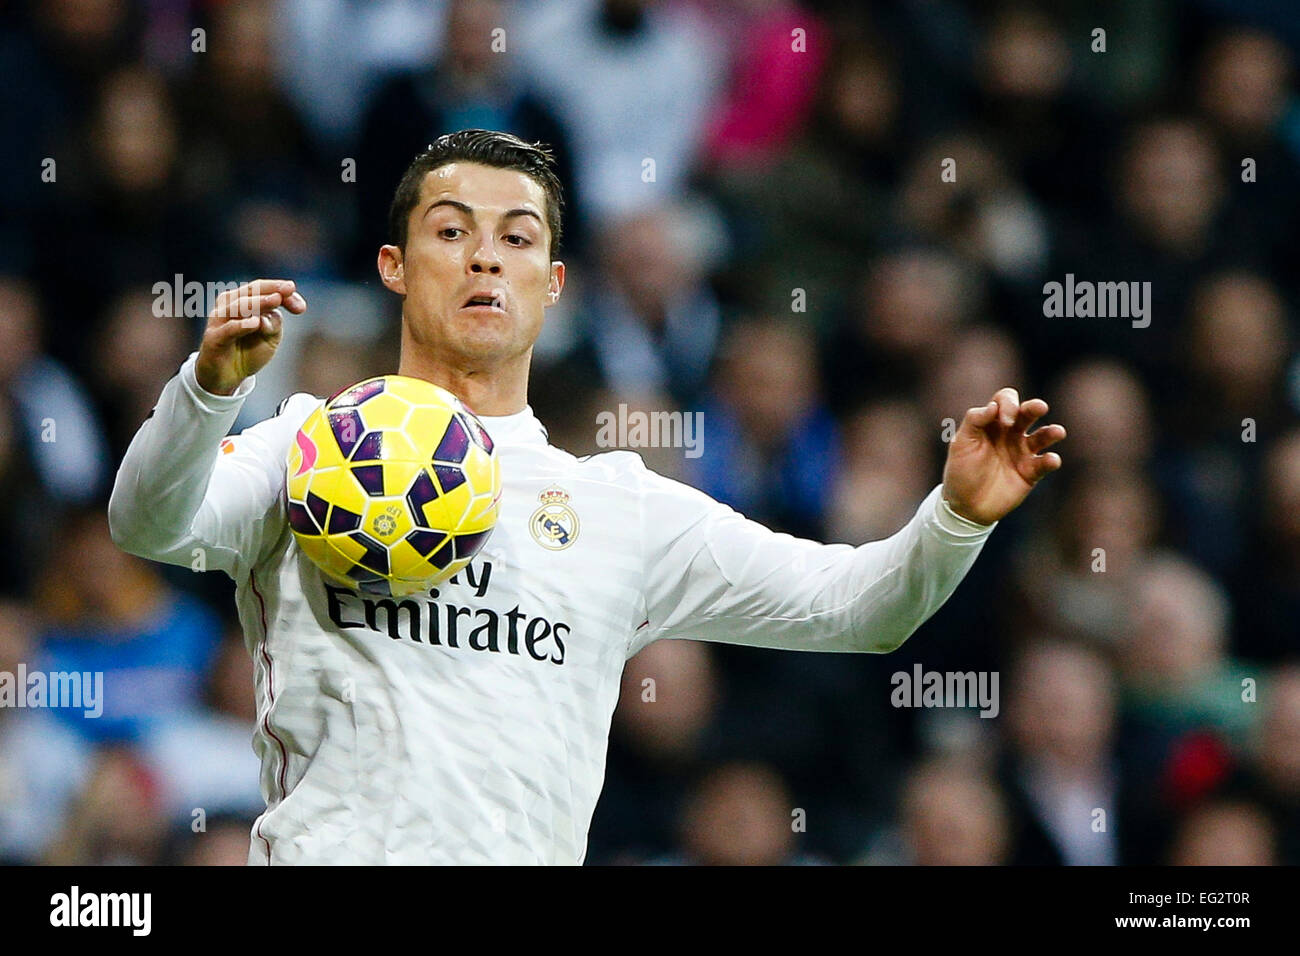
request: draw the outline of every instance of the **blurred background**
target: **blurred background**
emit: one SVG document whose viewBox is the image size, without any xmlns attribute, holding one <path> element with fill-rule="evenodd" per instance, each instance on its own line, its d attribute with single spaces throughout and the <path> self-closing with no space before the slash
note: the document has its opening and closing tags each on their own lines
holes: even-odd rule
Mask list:
<svg viewBox="0 0 1300 956">
<path fill-rule="evenodd" d="M 655 643 L 629 663 L 587 859 L 592 863 L 1300 864 L 1300 373 L 1295 306 L 1300 287 L 1300 104 L 1294 83 L 1300 16 L 1286 0 L 1063 0 L 1034 4 L 942 0 L 844 3 L 778 0 L 0 0 L 0 604 L 0 670 L 103 670 L 110 692 L 100 720 L 73 711 L 0 708 L 0 859 L 10 863 L 244 863 L 259 797 L 251 668 L 226 578 L 141 562 L 112 546 L 103 512 L 117 463 L 160 390 L 198 341 L 203 319 L 154 315 L 154 283 L 293 277 L 310 303 L 244 409 L 239 428 L 268 416 L 294 390 L 321 394 L 396 367 L 399 302 L 379 286 L 374 265 L 392 190 L 410 158 L 440 133 L 476 125 L 553 143 L 565 178 L 567 289 L 537 345 L 530 401 L 559 447 L 595 452 L 596 412 L 618 407 L 704 411 L 704 456 L 648 448 L 645 460 L 774 528 L 821 540 L 861 543 L 899 530 L 942 474 L 944 425 L 1006 384 L 1047 399 L 1068 431 L 1063 468 L 997 529 L 954 598 L 900 650 L 887 656 L 794 654 L 680 641 Z M 892 708 L 891 673 L 924 669 L 999 673 L 1001 713 Z M 1077 279 L 1152 282 L 1151 320 L 1045 318 L 1042 285 Z"/>
</svg>

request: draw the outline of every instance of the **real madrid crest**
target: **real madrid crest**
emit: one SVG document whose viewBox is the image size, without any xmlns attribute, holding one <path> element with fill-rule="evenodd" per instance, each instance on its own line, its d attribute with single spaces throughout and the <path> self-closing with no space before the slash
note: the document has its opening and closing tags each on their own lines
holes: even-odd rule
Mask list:
<svg viewBox="0 0 1300 956">
<path fill-rule="evenodd" d="M 556 551 L 565 549 L 573 543 L 579 532 L 579 520 L 573 509 L 568 505 L 570 494 L 553 485 L 539 494 L 540 507 L 532 514 L 529 522 L 530 530 L 535 540 L 546 549 Z"/>
</svg>

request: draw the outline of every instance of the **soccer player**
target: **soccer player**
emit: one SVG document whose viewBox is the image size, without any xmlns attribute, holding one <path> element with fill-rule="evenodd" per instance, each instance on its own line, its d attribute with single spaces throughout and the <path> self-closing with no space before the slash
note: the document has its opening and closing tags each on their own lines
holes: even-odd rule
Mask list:
<svg viewBox="0 0 1300 956">
<path fill-rule="evenodd" d="M 1049 447 L 1066 435 L 1060 424 L 1028 430 L 1048 409 L 1004 387 L 985 406 L 968 409 L 948 451 L 943 477 L 897 534 L 858 547 L 822 544 L 773 532 L 692 488 L 650 472 L 636 453 L 617 451 L 579 459 L 553 446 L 526 402 L 530 357 L 546 312 L 562 293 L 566 266 L 551 255 L 560 237 L 561 194 L 548 151 L 497 131 L 467 130 L 441 137 L 413 161 L 397 188 L 377 268 L 384 286 L 404 299 L 399 373 L 432 381 L 456 394 L 479 415 L 499 451 L 504 484 L 498 524 L 485 550 L 457 577 L 416 600 L 385 601 L 334 585 L 298 550 L 286 519 L 286 460 L 297 430 L 322 399 L 296 393 L 270 418 L 227 440 L 226 433 L 282 339 L 285 317 L 308 308 L 292 281 L 261 278 L 216 301 L 200 345 L 165 388 L 120 465 L 108 511 L 114 540 L 127 552 L 188 566 L 198 553 L 236 580 L 239 615 L 256 668 L 258 724 L 254 740 L 267 807 L 253 826 L 249 863 L 580 863 L 603 778 L 608 735 L 625 662 L 653 640 L 684 638 L 807 651 L 886 652 L 898 647 L 948 598 L 978 555 L 992 528 L 1062 461 Z"/>
</svg>

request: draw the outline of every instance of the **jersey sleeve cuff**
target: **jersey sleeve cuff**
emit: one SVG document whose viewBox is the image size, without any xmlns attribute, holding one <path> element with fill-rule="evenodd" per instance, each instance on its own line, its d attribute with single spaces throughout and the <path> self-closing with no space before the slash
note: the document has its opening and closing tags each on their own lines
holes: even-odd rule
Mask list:
<svg viewBox="0 0 1300 956">
<path fill-rule="evenodd" d="M 958 514 L 952 508 L 943 496 L 942 485 L 938 485 L 932 494 L 936 500 L 933 511 L 936 523 L 944 530 L 952 535 L 967 538 L 987 536 L 997 525 L 996 521 L 990 524 L 979 523 Z"/>
<path fill-rule="evenodd" d="M 196 372 L 197 351 L 190 354 L 181 367 L 180 376 L 184 388 L 197 405 L 206 411 L 217 414 L 225 413 L 240 407 L 256 385 L 256 376 L 248 376 L 230 396 L 215 395 L 202 388 L 197 381 Z"/>
</svg>

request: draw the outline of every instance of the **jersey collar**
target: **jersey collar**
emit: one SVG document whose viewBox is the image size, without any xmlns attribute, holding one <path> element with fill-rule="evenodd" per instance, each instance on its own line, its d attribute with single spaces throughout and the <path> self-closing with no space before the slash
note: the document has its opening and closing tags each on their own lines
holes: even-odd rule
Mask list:
<svg viewBox="0 0 1300 956">
<path fill-rule="evenodd" d="M 547 445 L 549 438 L 547 431 L 533 413 L 531 406 L 526 405 L 522 411 L 510 415 L 500 416 L 477 416 L 495 444 L 522 444 Z"/>
</svg>

